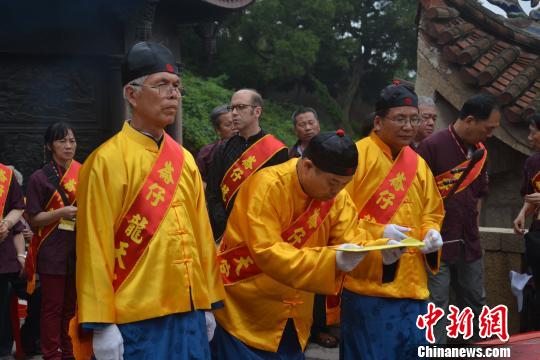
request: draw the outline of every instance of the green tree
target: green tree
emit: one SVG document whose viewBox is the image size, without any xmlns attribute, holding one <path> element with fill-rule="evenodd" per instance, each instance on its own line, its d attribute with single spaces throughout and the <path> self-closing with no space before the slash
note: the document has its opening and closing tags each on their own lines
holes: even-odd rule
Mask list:
<svg viewBox="0 0 540 360">
<path fill-rule="evenodd" d="M 212 75 L 227 74 L 229 85 L 235 88 L 244 87 L 253 87 L 263 92 L 296 90 L 297 94 L 304 90 L 314 94 L 320 104 L 333 120 L 335 126 L 341 126 L 350 131 L 353 127 L 351 116 L 351 105 L 357 101 L 373 103 L 379 91 L 397 72 L 402 77 L 408 77 L 416 67 L 416 37 L 415 24 L 416 2 L 408 0 L 306 0 L 286 1 L 282 0 L 259 0 L 242 12 L 231 17 L 223 25 L 217 36 L 218 56 L 213 60 Z M 200 67 L 200 58 L 186 58 L 189 66 Z M 290 99 L 295 103 L 299 99 Z"/>
</svg>

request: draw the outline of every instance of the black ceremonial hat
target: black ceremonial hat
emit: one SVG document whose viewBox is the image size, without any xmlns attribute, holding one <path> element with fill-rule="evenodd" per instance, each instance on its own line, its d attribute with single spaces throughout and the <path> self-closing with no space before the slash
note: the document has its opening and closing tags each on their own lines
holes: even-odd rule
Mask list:
<svg viewBox="0 0 540 360">
<path fill-rule="evenodd" d="M 303 155 L 314 163 L 316 167 L 323 171 L 343 176 L 349 176 L 355 173 L 358 163 L 358 152 L 355 144 L 350 137 L 346 136 L 343 130 L 340 129 L 334 132 L 323 132 L 318 134 L 311 139 Z"/>
<path fill-rule="evenodd" d="M 402 84 L 398 81 L 394 81 L 392 84 L 384 88 L 381 92 L 379 98 L 376 103 L 376 112 L 387 110 L 391 108 L 397 107 L 406 106 L 418 107 L 418 98 L 415 92 L 410 88 Z"/>
<path fill-rule="evenodd" d="M 175 58 L 171 51 L 163 45 L 157 43 L 144 41 L 146 42 L 140 42 L 132 46 L 125 56 L 122 64 L 121 75 L 123 87 L 131 81 L 143 76 L 161 72 L 167 72 L 179 75 L 178 67 L 176 64 Z"/>
</svg>

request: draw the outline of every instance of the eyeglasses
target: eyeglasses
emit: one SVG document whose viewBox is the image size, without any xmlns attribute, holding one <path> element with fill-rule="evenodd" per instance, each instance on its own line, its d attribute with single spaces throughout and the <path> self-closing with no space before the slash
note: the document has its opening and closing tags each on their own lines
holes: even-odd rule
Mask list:
<svg viewBox="0 0 540 360">
<path fill-rule="evenodd" d="M 391 121 L 397 125 L 401 126 L 405 126 L 408 121 L 412 126 L 417 126 L 420 124 L 421 120 L 420 116 L 415 115 L 410 117 L 402 116 L 399 115 L 395 117 L 390 119 Z"/>
<path fill-rule="evenodd" d="M 245 104 L 237 104 L 233 105 L 227 106 L 227 110 L 230 112 L 233 112 L 234 110 L 238 110 L 239 112 L 249 107 L 253 107 L 253 108 L 257 107 L 257 105 Z"/>
<path fill-rule="evenodd" d="M 149 85 L 134 83 L 129 84 L 132 86 L 146 87 L 151 88 L 155 90 L 157 89 L 159 95 L 162 96 L 169 96 L 173 93 L 175 92 L 180 95 L 183 96 L 185 95 L 185 88 L 179 84 L 163 83 L 155 85 Z"/>
</svg>

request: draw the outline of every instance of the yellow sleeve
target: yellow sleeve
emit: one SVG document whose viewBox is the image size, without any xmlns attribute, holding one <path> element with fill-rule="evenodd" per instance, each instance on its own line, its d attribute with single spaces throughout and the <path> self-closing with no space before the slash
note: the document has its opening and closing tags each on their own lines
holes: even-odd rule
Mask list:
<svg viewBox="0 0 540 360">
<path fill-rule="evenodd" d="M 303 247 L 298 249 L 282 240 L 281 235 L 284 226 L 289 223 L 291 219 L 281 219 L 283 213 L 288 213 L 281 208 L 288 205 L 280 202 L 280 188 L 269 186 L 264 187 L 259 183 L 252 182 L 247 186 L 243 185 L 235 202 L 235 210 L 240 210 L 244 214 L 246 221 L 239 232 L 240 236 L 244 239 L 256 264 L 265 274 L 286 285 L 298 289 L 323 294 L 334 294 L 336 290 L 335 282 L 341 274 L 336 271 L 335 251 L 324 246 L 316 247 Z M 248 206 L 244 212 L 237 205 L 239 201 Z M 265 188 L 264 192 L 258 189 Z"/>
<path fill-rule="evenodd" d="M 445 213 L 443 201 L 438 190 L 433 174 L 423 159 L 419 159 L 420 163 L 418 167 L 423 166 L 423 178 L 424 202 L 422 218 L 422 240 L 426 234 L 430 229 L 434 229 L 440 232 Z"/>
<path fill-rule="evenodd" d="M 112 281 L 115 262 L 114 241 L 114 222 L 121 210 L 121 201 L 118 194 L 123 194 L 123 165 L 115 163 L 114 158 L 110 158 L 106 161 L 91 155 L 84 164 L 79 175 L 79 183 L 77 191 L 77 237 L 76 250 L 77 254 L 76 275 L 77 296 L 79 317 L 80 322 L 93 322 L 114 323 L 116 319 Z M 115 169 L 114 172 L 108 169 Z"/>
<path fill-rule="evenodd" d="M 347 243 L 352 243 L 365 246 L 368 245 L 380 245 L 385 244 L 389 239 L 381 239 L 382 233 L 382 229 L 379 233 L 372 229 L 366 230 L 365 226 L 370 223 L 358 219 L 358 213 L 357 209 L 349 195 L 346 191 L 341 192 L 331 212 L 335 214 L 335 218 L 332 222 L 330 234 L 329 244 L 333 245 Z"/>
<path fill-rule="evenodd" d="M 196 197 L 196 206 L 195 211 L 197 222 L 193 225 L 193 229 L 200 256 L 201 265 L 207 280 L 208 295 L 211 304 L 214 304 L 224 299 L 225 293 L 216 259 L 216 248 L 210 223 L 206 206 L 206 202 L 202 180 L 200 173 L 195 167 L 189 175 L 194 178 L 195 190 L 194 197 Z"/>
<path fill-rule="evenodd" d="M 424 200 L 425 198 L 422 217 L 421 240 L 423 240 L 430 228 L 440 232 L 445 213 L 443 200 L 442 200 L 433 175 L 427 164 L 423 159 L 419 159 L 421 163 L 418 165 L 424 167 L 423 175 L 424 191 Z M 442 249 L 440 249 L 437 253 L 425 254 L 424 258 L 426 266 L 432 274 L 436 274 L 439 270 L 440 264 L 440 260 Z"/>
</svg>

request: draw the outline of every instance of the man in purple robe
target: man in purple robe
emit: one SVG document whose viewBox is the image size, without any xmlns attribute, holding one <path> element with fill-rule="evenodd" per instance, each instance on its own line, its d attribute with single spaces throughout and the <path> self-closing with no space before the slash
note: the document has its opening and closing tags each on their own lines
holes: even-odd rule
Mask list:
<svg viewBox="0 0 540 360">
<path fill-rule="evenodd" d="M 445 214 L 441 232 L 444 242 L 449 242 L 443 246 L 439 274 L 429 276 L 428 286 L 430 293 L 430 300 L 447 313 L 450 285 L 455 290 L 457 305 L 461 310 L 468 305 L 473 311 L 476 319 L 480 314 L 482 307 L 485 303 L 485 295 L 483 274 L 482 251 L 479 235 L 479 216 L 482 197 L 488 194 L 488 180 L 485 162 L 469 172 L 464 169 L 464 162 L 470 159 L 476 150 L 483 148 L 482 142 L 492 136 L 494 129 L 498 127 L 501 115 L 495 97 L 487 94 L 481 94 L 472 97 L 463 104 L 458 120 L 446 129 L 441 130 L 422 141 L 417 151 L 426 161 L 433 173 L 444 200 Z M 440 344 L 446 343 L 446 319 L 444 316 L 437 324 L 435 331 L 436 342 Z M 467 178 L 461 183 L 453 179 L 441 180 L 445 173 L 454 175 L 461 172 Z M 474 331 L 474 336 L 478 337 L 478 332 Z M 450 189 L 456 185 L 458 189 Z"/>
<path fill-rule="evenodd" d="M 214 129 L 219 136 L 219 140 L 213 143 L 203 146 L 198 153 L 196 157 L 196 163 L 201 175 L 204 184 L 206 185 L 208 173 L 212 163 L 214 152 L 219 144 L 233 136 L 235 132 L 233 125 L 231 112 L 227 109 L 227 105 L 221 105 L 213 109 L 210 115 L 210 120 Z"/>
</svg>

